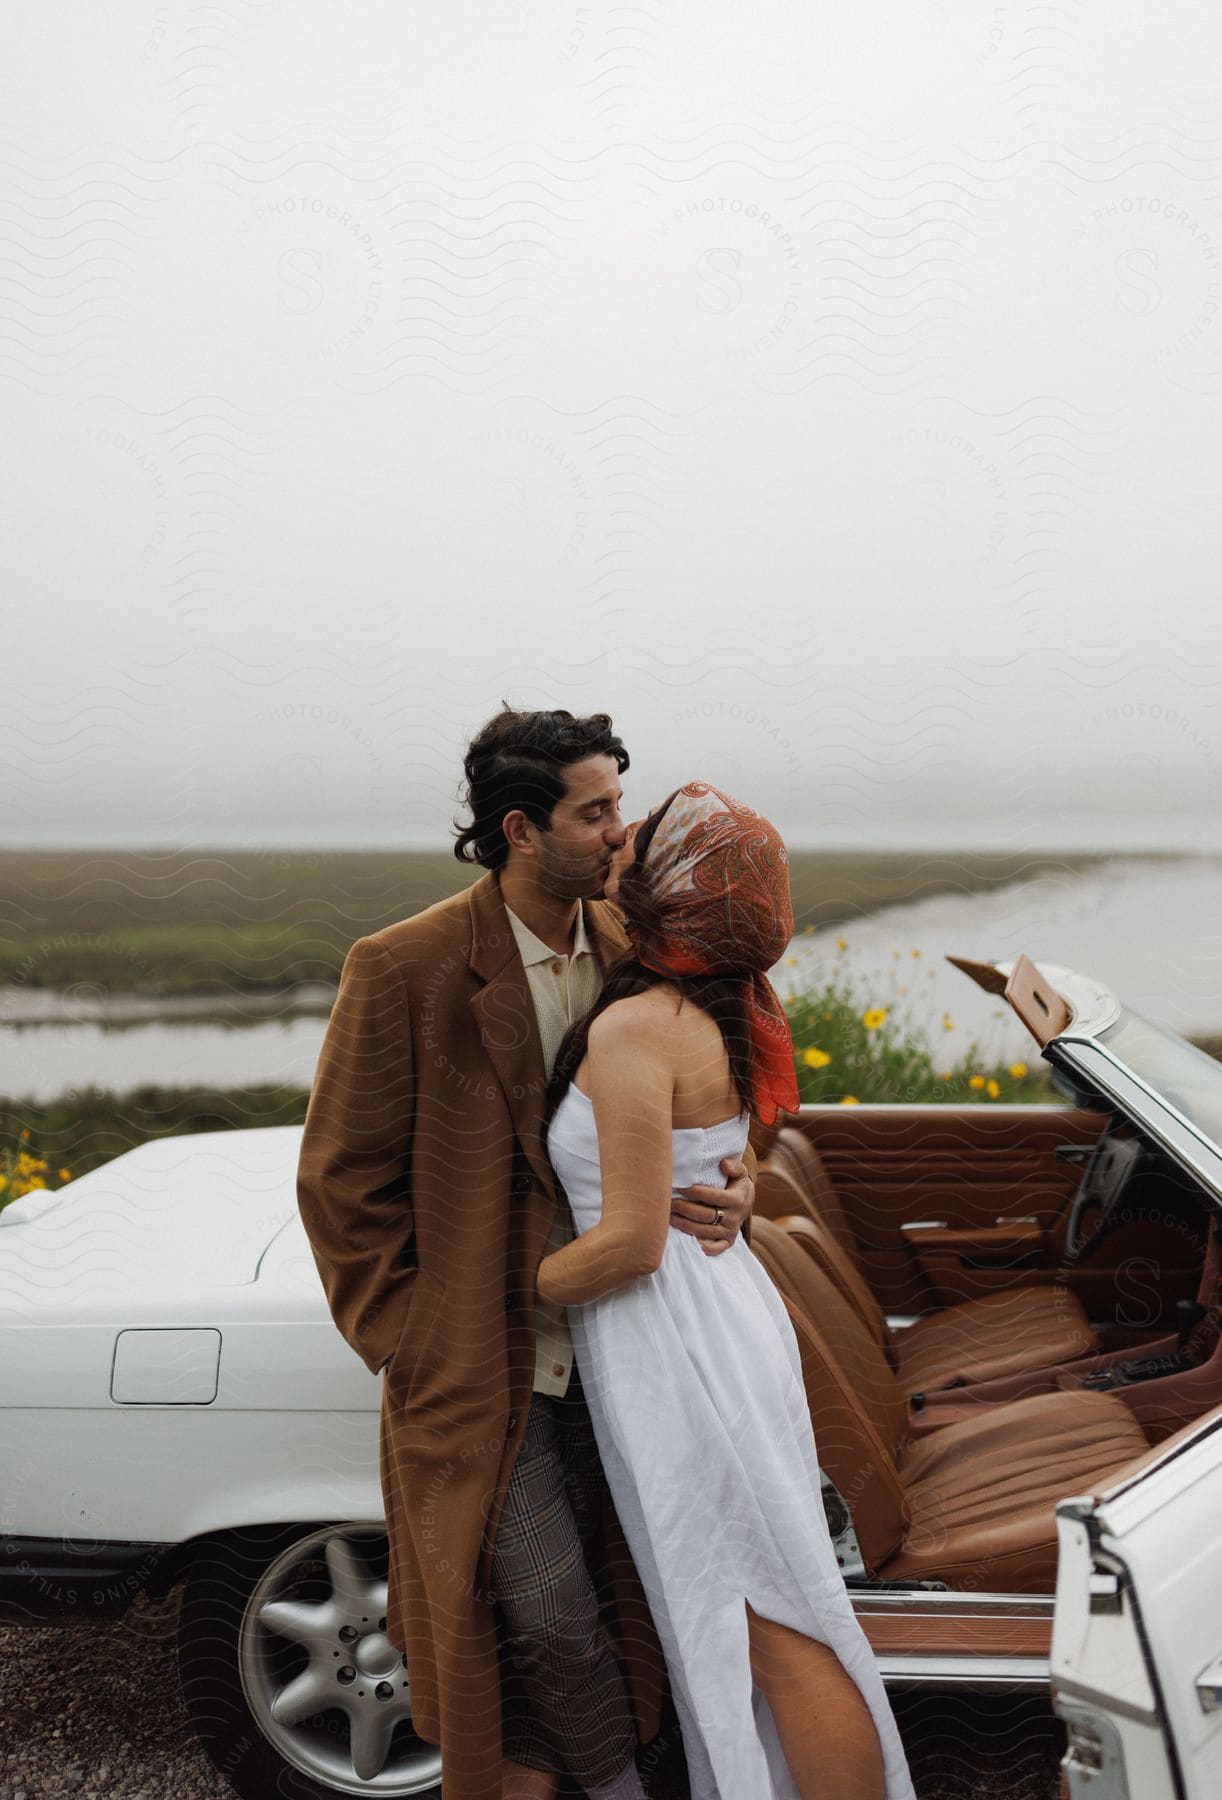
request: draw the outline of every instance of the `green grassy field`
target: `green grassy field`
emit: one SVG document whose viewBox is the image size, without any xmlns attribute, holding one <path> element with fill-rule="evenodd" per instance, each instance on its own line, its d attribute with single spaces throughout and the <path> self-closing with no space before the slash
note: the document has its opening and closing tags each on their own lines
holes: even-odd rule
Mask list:
<svg viewBox="0 0 1222 1800">
<path fill-rule="evenodd" d="M 20 1007 L 20 991 L 83 985 L 106 992 L 157 996 L 275 994 L 309 981 L 334 982 L 353 940 L 463 889 L 476 876 L 442 851 L 430 853 L 0 853 L 0 985 L 10 987 L 10 1015 Z M 23 1177 L 56 1188 L 152 1136 L 301 1123 L 309 1097 L 303 1089 L 272 1085 L 223 1091 L 200 1087 L 70 1090 L 45 1104 L 0 1097 L 0 1208 L 21 1190 L 17 1158 L 38 1158 L 43 1166 Z M 835 975 L 825 987 L 797 998 L 790 1009 L 803 1102 L 922 1101 L 928 1103 L 1050 1100 L 1056 1097 L 1038 1056 L 1026 1063 L 985 1067 L 970 1043 L 951 1062 L 906 1039 L 892 1016 L 871 1017 L 877 1000 Z M 1106 859 L 1096 856 L 929 855 L 797 852 L 790 861 L 796 928 L 835 931 L 882 907 L 946 892 L 974 893 L 1037 874 L 1078 872 Z"/>
<path fill-rule="evenodd" d="M 347 949 L 356 938 L 412 914 L 466 887 L 475 876 L 446 852 L 22 852 L 0 852 L 0 986 L 56 989 L 84 981 L 110 991 L 155 994 L 275 992 L 307 981 L 336 981 Z M 875 909 L 940 893 L 978 891 L 1037 874 L 1080 871 L 1105 860 L 1099 856 L 794 852 L 790 863 L 797 931 L 847 925 Z"/>
</svg>

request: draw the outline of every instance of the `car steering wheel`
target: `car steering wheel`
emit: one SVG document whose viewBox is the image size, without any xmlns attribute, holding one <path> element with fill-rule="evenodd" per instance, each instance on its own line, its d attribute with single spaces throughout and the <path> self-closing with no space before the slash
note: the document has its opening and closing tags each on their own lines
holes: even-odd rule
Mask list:
<svg viewBox="0 0 1222 1800">
<path fill-rule="evenodd" d="M 1085 1167 L 1070 1210 L 1065 1239 L 1065 1254 L 1077 1259 L 1103 1238 L 1111 1228 L 1111 1220 L 1121 1197 L 1144 1155 L 1144 1147 L 1137 1137 L 1123 1138 L 1116 1135 L 1113 1120 L 1099 1138 Z M 1082 1237 L 1082 1221 L 1091 1207 L 1101 1207 L 1102 1215 L 1089 1237 Z"/>
</svg>

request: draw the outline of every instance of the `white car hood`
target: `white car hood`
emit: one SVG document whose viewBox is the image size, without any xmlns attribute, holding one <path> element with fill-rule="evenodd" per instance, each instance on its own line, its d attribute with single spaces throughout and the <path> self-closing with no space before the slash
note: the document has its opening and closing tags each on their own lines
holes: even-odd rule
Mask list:
<svg viewBox="0 0 1222 1800">
<path fill-rule="evenodd" d="M 148 1141 L 54 1192 L 35 1191 L 0 1209 L 0 1309 L 44 1312 L 48 1306 L 84 1307 L 140 1297 L 163 1305 L 170 1294 L 190 1295 L 254 1281 L 262 1252 L 296 1209 L 296 1169 L 302 1133 L 300 1125 L 177 1136 Z"/>
</svg>

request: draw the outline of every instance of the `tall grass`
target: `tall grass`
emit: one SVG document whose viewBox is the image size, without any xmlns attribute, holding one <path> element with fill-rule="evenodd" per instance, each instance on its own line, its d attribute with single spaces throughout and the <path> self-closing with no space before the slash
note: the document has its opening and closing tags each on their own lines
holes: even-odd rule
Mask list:
<svg viewBox="0 0 1222 1800">
<path fill-rule="evenodd" d="M 904 984 L 894 982 L 895 994 L 885 993 L 833 968 L 820 988 L 794 993 L 785 1003 L 794 1041 L 798 1087 L 802 1104 L 1017 1102 L 1046 1103 L 1060 1099 L 1033 1042 L 1031 1055 L 1009 1061 L 984 1058 L 976 1039 L 959 1046 L 955 1038 L 957 1026 L 949 1014 L 942 1014 L 937 1026 L 946 1044 L 941 1055 L 929 1048 L 926 1037 L 914 1030 L 897 1003 Z"/>
</svg>

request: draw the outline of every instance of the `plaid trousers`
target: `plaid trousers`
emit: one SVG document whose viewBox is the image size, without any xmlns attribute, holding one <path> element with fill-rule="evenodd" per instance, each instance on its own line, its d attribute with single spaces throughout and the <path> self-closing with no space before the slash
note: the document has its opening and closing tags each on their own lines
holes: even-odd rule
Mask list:
<svg viewBox="0 0 1222 1800">
<path fill-rule="evenodd" d="M 585 1559 L 596 1538 L 604 1478 L 588 1410 L 575 1365 L 564 1397 L 533 1394 L 522 1446 L 511 1474 L 493 1551 L 492 1578 L 501 1651 L 504 1756 L 527 1767 L 572 1774 L 584 1788 L 610 1783 L 635 1756 L 636 1733 L 626 1689 L 600 1614 L 599 1600 Z"/>
</svg>

